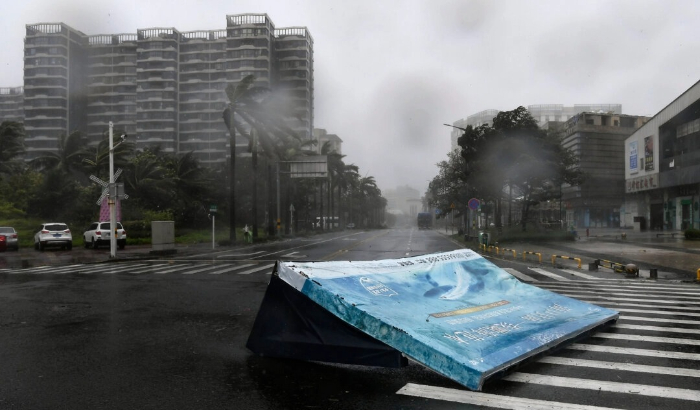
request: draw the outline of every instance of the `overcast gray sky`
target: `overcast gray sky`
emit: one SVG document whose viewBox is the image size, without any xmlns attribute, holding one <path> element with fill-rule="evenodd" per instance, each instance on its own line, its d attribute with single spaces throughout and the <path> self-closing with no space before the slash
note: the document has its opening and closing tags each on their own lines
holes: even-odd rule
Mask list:
<svg viewBox="0 0 700 410">
<path fill-rule="evenodd" d="M 315 41 L 315 126 L 342 137 L 346 163 L 358 164 L 363 175 L 373 175 L 382 190 L 408 185 L 423 192 L 437 171 L 435 164 L 445 159 L 450 147 L 450 129 L 443 125 L 488 108 L 511 110 L 520 105 L 551 104 L 620 103 L 625 114 L 652 116 L 700 79 L 700 0 L 632 1 L 586 1 L 350 0 L 237 0 L 17 0 L 2 0 L 0 7 L 2 50 L 0 57 L 0 87 L 23 85 L 23 41 L 26 23 L 63 22 L 86 34 L 134 33 L 140 28 L 173 27 L 181 31 L 225 29 L 227 14 L 267 13 L 276 27 L 307 26 Z"/>
</svg>

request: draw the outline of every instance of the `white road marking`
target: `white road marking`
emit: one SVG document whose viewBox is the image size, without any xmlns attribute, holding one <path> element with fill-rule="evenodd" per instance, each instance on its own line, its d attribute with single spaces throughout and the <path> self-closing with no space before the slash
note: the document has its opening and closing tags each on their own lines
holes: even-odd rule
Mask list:
<svg viewBox="0 0 700 410">
<path fill-rule="evenodd" d="M 649 309 L 628 309 L 616 308 L 614 309 L 620 312 L 641 313 L 661 315 L 672 315 L 698 317 L 700 317 L 700 313 L 695 313 L 676 311 L 666 311 L 654 310 L 654 306 L 650 306 Z M 594 302 L 601 305 L 609 305 L 609 303 L 601 302 Z M 689 308 L 687 309 L 698 310 L 693 308 Z M 680 307 L 675 307 L 676 309 L 680 309 Z"/>
<path fill-rule="evenodd" d="M 242 272 L 237 272 L 237 274 L 244 275 L 250 274 L 253 273 L 264 270 L 270 270 L 276 265 L 272 264 L 268 264 L 268 265 L 259 266 Z M 271 273 L 271 272 L 272 271 L 268 272 Z"/>
<path fill-rule="evenodd" d="M 664 291 L 667 291 L 673 295 L 685 295 L 698 296 L 700 291 L 696 290 L 691 292 L 681 292 L 698 289 L 694 286 L 681 285 L 673 287 L 666 285 L 661 285 L 655 282 L 651 282 L 647 285 L 643 284 L 646 282 L 635 282 L 639 284 L 633 284 L 629 280 L 623 279 L 610 279 L 616 282 L 614 290 L 632 290 L 647 291 L 652 290 L 656 296 Z M 559 283 L 548 283 L 547 286 L 571 288 L 571 285 L 580 284 L 588 285 L 583 289 L 610 289 L 612 284 L 608 282 L 604 283 L 585 281 L 571 281 L 572 283 L 563 284 Z M 626 292 L 625 295 L 634 294 L 630 292 Z"/>
<path fill-rule="evenodd" d="M 627 355 L 632 355 L 650 357 L 673 359 L 691 360 L 700 361 L 700 354 L 668 351 L 654 350 L 624 347 L 603 346 L 583 344 L 575 344 L 577 343 L 565 347 L 570 350 L 589 351 Z"/>
<path fill-rule="evenodd" d="M 633 392 L 637 395 L 694 401 L 700 401 L 700 391 L 676 388 L 607 381 L 601 381 L 585 379 L 524 373 L 515 373 L 502 378 L 508 381 L 559 387 L 563 387 L 592 390 L 600 392 L 604 392 L 623 393 L 628 394 Z"/>
<path fill-rule="evenodd" d="M 672 307 L 675 309 L 683 310 L 700 311 L 700 307 L 675 306 L 677 305 L 686 303 L 691 304 L 700 304 L 700 303 L 682 301 L 680 300 L 672 301 L 674 300 L 644 299 L 621 298 L 609 297 L 602 295 L 581 295 L 577 292 L 565 292 L 549 289 L 562 295 L 583 300 L 590 301 L 593 303 L 598 303 L 602 304 L 606 302 L 612 305 L 619 305 L 635 307 L 651 307 L 650 303 L 668 304 L 674 306 L 653 306 L 659 308 L 668 308 Z M 648 304 L 642 304 L 624 303 L 627 302 L 645 302 Z M 618 302 L 612 302 L 614 301 L 620 301 Z"/>
<path fill-rule="evenodd" d="M 504 268 L 502 269 L 519 279 L 526 282 L 538 282 L 538 280 L 522 273 L 515 269 L 511 268 Z"/>
<path fill-rule="evenodd" d="M 622 340 L 630 340 L 647 342 L 658 343 L 668 343 L 680 345 L 687 345 L 700 346 L 700 340 L 696 340 L 688 339 L 664 337 L 649 336 L 625 334 L 603 333 L 595 333 L 591 337 Z"/>
<path fill-rule="evenodd" d="M 447 388 L 408 383 L 397 392 L 397 394 L 468 404 L 484 407 L 517 410 L 616 410 L 612 408 L 583 405 L 550 401 L 496 395 L 492 394 Z"/>
<path fill-rule="evenodd" d="M 195 269 L 190 271 L 182 272 L 182 274 L 193 274 L 210 270 L 215 269 L 218 267 L 215 265 L 210 265 L 199 269 Z"/>
<path fill-rule="evenodd" d="M 663 296 L 657 293 L 652 294 L 648 293 L 620 292 L 606 292 L 605 298 L 613 300 L 645 301 L 650 299 L 615 298 L 615 299 L 609 297 L 612 296 L 645 297 L 654 298 L 654 302 L 665 303 L 678 303 L 695 304 L 700 305 L 700 294 L 696 293 L 697 297 L 684 296 L 680 296 L 676 294 Z M 576 289 L 559 285 L 544 285 L 542 286 L 552 290 L 574 292 L 577 294 L 589 294 L 600 295 L 600 290 L 596 289 L 592 290 L 580 289 Z M 678 297 L 678 300 L 665 301 L 664 299 L 658 299 L 661 297 Z"/>
<path fill-rule="evenodd" d="M 593 280 L 605 280 L 609 281 L 610 280 L 615 280 L 613 279 L 601 278 L 583 273 L 583 272 L 576 271 L 569 269 L 561 269 L 562 271 L 581 278 Z"/>
<path fill-rule="evenodd" d="M 163 270 L 154 271 L 151 273 L 158 274 L 164 274 L 171 273 L 191 268 L 193 266 L 188 264 L 189 265 L 180 266 L 169 269 Z"/>
<path fill-rule="evenodd" d="M 642 317 L 622 315 L 619 320 L 622 321 L 644 321 L 664 323 L 683 324 L 696 325 L 700 325 L 700 321 L 688 320 L 674 319 L 658 318 Z"/>
<path fill-rule="evenodd" d="M 304 258 L 308 256 L 306 255 L 296 255 L 300 252 L 296 252 L 296 251 L 285 255 L 281 255 L 281 257 L 292 258 Z"/>
<path fill-rule="evenodd" d="M 613 327 L 622 329 L 639 330 L 651 331 L 664 332 L 674 333 L 691 334 L 696 334 L 700 335 L 700 329 L 679 328 L 675 327 L 646 326 L 642 325 L 631 325 L 618 323 Z"/>
<path fill-rule="evenodd" d="M 160 270 L 158 269 L 168 268 L 174 266 L 171 264 L 153 264 L 155 265 L 150 265 L 147 267 L 128 272 L 134 274 L 137 274 L 151 271 Z"/>
<path fill-rule="evenodd" d="M 539 268 L 528 267 L 528 270 L 529 269 L 540 274 L 551 278 L 560 281 L 570 281 L 570 279 L 561 276 L 553 273 L 551 273 L 543 269 Z"/>
<path fill-rule="evenodd" d="M 238 265 L 224 269 L 218 270 L 211 272 L 208 273 L 210 274 L 221 274 L 226 273 L 237 270 L 252 266 L 255 266 L 255 264 L 244 264 L 242 265 Z"/>
<path fill-rule="evenodd" d="M 552 356 L 545 356 L 536 361 L 542 363 L 581 367 L 596 368 L 609 370 L 634 372 L 656 374 L 661 374 L 677 376 L 700 378 L 700 370 L 681 368 L 674 368 L 661 366 L 639 365 L 640 364 L 610 362 L 572 358 Z"/>
<path fill-rule="evenodd" d="M 226 253 L 222 255 L 217 256 L 217 258 L 224 258 L 237 257 L 252 256 L 262 254 L 266 252 L 264 251 L 256 251 L 258 252 L 246 253 L 236 253 L 230 254 L 232 253 Z"/>
</svg>

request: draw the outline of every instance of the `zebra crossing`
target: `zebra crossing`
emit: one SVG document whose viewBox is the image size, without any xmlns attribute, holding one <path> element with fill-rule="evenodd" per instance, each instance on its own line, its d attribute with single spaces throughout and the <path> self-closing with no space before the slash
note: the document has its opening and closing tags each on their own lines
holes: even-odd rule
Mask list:
<svg viewBox="0 0 700 410">
<path fill-rule="evenodd" d="M 619 274 L 608 274 L 604 273 L 597 276 L 586 273 L 580 270 L 576 270 L 564 268 L 534 267 L 526 267 L 519 269 L 506 267 L 501 269 L 503 269 L 523 282 L 527 282 L 533 284 L 542 281 L 553 281 L 566 282 L 580 280 L 605 281 L 614 281 L 625 280 L 626 278 Z"/>
<path fill-rule="evenodd" d="M 132 262 L 108 264 L 78 264 L 62 266 L 46 266 L 18 269 L 0 269 L 0 273 L 12 274 L 43 275 L 66 275 L 70 274 L 87 275 L 123 274 L 128 275 L 138 275 L 143 274 L 166 275 L 170 274 L 187 275 L 205 274 L 210 275 L 237 274 L 241 275 L 262 274 L 270 275 L 275 265 L 274 263 L 248 263 L 244 262 L 217 264 L 165 262 L 150 263 Z"/>
<path fill-rule="evenodd" d="M 522 367 L 499 380 L 486 384 L 482 393 L 451 388 L 408 383 L 397 394 L 501 409 L 575 409 L 579 410 L 672 408 L 676 410 L 700 408 L 700 285 L 695 283 L 671 282 L 591 280 L 579 277 L 562 280 L 546 275 L 526 278 L 532 285 L 620 312 L 620 317 L 617 323 Z"/>
</svg>

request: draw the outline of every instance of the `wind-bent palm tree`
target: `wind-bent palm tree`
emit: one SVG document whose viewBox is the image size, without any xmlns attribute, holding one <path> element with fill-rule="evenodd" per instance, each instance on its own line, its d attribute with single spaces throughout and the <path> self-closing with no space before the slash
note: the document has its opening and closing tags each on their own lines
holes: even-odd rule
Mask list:
<svg viewBox="0 0 700 410">
<path fill-rule="evenodd" d="M 3 121 L 0 125 L 0 173 L 11 174 L 21 167 L 22 163 L 18 158 L 25 153 L 24 140 L 26 134 L 23 123 L 12 121 Z"/>
<path fill-rule="evenodd" d="M 344 174 L 346 170 L 346 165 L 343 161 L 344 155 L 342 155 L 333 150 L 331 143 L 328 141 L 323 144 L 321 148 L 321 155 L 327 155 L 329 179 L 329 212 L 331 216 L 334 216 L 334 200 L 333 194 L 337 189 L 338 197 L 338 206 L 341 202 L 340 195 L 341 191 L 340 187 L 341 181 L 344 177 Z"/>
<path fill-rule="evenodd" d="M 30 161 L 30 165 L 40 170 L 55 170 L 63 172 L 65 174 L 69 174 L 74 171 L 81 169 L 82 161 L 86 156 L 85 146 L 87 145 L 85 136 L 79 131 L 75 131 L 69 134 L 62 134 L 58 140 L 58 152 L 49 152 Z"/>
<path fill-rule="evenodd" d="M 337 184 L 338 188 L 338 200 L 339 208 L 342 203 L 344 205 L 345 211 L 340 210 L 340 214 L 348 213 L 348 209 L 351 211 L 352 201 L 342 201 L 342 197 L 347 194 L 348 190 L 351 188 L 353 181 L 359 179 L 359 167 L 354 164 L 344 164 L 342 170 L 337 176 L 338 180 Z M 350 220 L 349 222 L 353 222 L 351 213 L 350 212 Z M 343 221 L 345 225 L 349 221 Z"/>
<path fill-rule="evenodd" d="M 229 84 L 225 90 L 229 101 L 223 113 L 223 117 L 231 137 L 230 148 L 230 158 L 229 181 L 230 187 L 229 198 L 230 240 L 234 243 L 236 239 L 235 228 L 235 149 L 236 131 L 248 140 L 254 156 L 253 171 L 255 180 L 257 177 L 257 163 L 258 147 L 260 146 L 264 155 L 271 159 L 284 157 L 288 150 L 289 144 L 298 139 L 295 132 L 285 123 L 286 106 L 276 99 L 268 88 L 254 86 L 255 76 L 247 75 L 235 86 Z M 253 236 L 257 238 L 257 203 L 253 203 Z M 255 199 L 257 199 L 257 183 L 253 185 Z"/>
<path fill-rule="evenodd" d="M 161 165 L 159 157 L 160 153 L 159 150 L 145 150 L 135 155 L 129 164 L 124 181 L 126 190 L 133 193 L 132 197 L 145 208 L 157 209 L 160 208 L 162 203 L 167 203 L 171 196 L 174 189 L 173 179 L 165 178 L 165 170 Z"/>
<path fill-rule="evenodd" d="M 107 174 L 109 169 L 109 143 L 108 136 L 104 136 L 106 137 L 95 146 L 88 147 L 84 149 L 84 154 L 82 160 L 81 167 L 86 176 L 93 175 L 100 177 L 104 175 L 109 178 Z M 120 144 L 115 147 L 113 153 L 113 159 L 115 168 L 125 168 L 128 166 L 130 157 L 134 154 L 135 143 L 127 141 Z"/>
<path fill-rule="evenodd" d="M 377 222 L 375 212 L 377 213 L 382 204 L 382 198 L 386 203 L 386 200 L 381 197 L 381 191 L 376 184 L 375 178 L 372 176 L 367 176 L 359 179 L 357 183 L 357 192 L 361 205 L 362 214 L 371 222 Z"/>
<path fill-rule="evenodd" d="M 226 89 L 226 92 L 229 102 L 223 112 L 223 119 L 229 131 L 230 137 L 229 187 L 229 223 L 230 231 L 229 238 L 232 243 L 236 242 L 235 219 L 235 188 L 236 140 L 236 131 L 247 137 L 247 129 L 240 120 L 247 121 L 243 115 L 249 111 L 254 111 L 257 104 L 256 97 L 260 96 L 266 89 L 254 86 L 255 76 L 249 75 L 245 77 L 236 85 L 229 84 Z M 236 113 L 240 118 L 236 118 Z"/>
</svg>

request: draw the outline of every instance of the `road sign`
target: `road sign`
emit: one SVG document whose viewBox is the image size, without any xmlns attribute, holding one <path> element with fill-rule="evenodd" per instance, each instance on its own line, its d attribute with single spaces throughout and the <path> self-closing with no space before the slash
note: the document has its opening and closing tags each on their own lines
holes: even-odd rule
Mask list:
<svg viewBox="0 0 700 410">
<path fill-rule="evenodd" d="M 468 207 L 472 210 L 476 210 L 480 208 L 480 202 L 479 200 L 475 198 L 471 198 L 468 202 Z"/>
<path fill-rule="evenodd" d="M 210 213 L 216 213 L 217 211 L 217 205 L 210 205 Z"/>
</svg>

